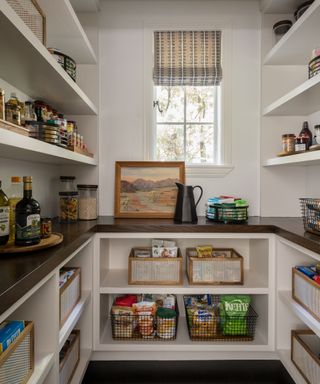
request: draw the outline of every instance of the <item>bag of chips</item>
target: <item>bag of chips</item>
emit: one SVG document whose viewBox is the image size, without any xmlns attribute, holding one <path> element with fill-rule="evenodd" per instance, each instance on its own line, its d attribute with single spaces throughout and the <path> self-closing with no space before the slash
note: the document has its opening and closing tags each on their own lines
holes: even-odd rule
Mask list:
<svg viewBox="0 0 320 384">
<path fill-rule="evenodd" d="M 246 295 L 222 295 L 221 297 L 220 314 L 222 330 L 224 335 L 248 335 L 247 319 L 247 315 L 249 308 L 251 300 L 250 296 Z"/>
</svg>

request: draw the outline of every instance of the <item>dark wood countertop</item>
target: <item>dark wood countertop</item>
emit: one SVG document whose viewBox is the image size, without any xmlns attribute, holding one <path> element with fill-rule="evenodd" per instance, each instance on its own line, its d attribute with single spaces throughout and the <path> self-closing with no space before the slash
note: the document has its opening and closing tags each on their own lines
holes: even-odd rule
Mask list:
<svg viewBox="0 0 320 384">
<path fill-rule="evenodd" d="M 94 221 L 73 223 L 69 225 L 55 223 L 54 231 L 63 233 L 64 237 L 63 243 L 48 250 L 16 255 L 0 255 L 0 313 L 2 314 L 24 294 L 37 284 L 91 237 L 95 233 L 102 232 L 116 233 L 149 232 L 177 233 L 182 232 L 201 233 L 274 233 L 305 248 L 320 254 L 320 237 L 305 232 L 303 228 L 302 219 L 298 218 L 274 218 L 250 217 L 248 223 L 239 225 L 214 223 L 201 216 L 197 224 L 175 224 L 171 219 L 117 219 L 107 216 Z"/>
</svg>

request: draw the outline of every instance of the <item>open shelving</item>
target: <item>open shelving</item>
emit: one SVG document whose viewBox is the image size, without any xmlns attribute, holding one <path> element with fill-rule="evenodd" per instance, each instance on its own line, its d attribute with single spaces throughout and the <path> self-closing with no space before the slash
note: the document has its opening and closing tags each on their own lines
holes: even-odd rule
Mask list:
<svg viewBox="0 0 320 384">
<path fill-rule="evenodd" d="M 27 383 L 30 384 L 42 384 L 46 378 L 50 370 L 53 366 L 55 361 L 55 356 L 52 352 L 51 354 L 46 355 L 41 358 L 37 361 L 35 365 L 33 374 L 32 374 Z"/>
<path fill-rule="evenodd" d="M 80 359 L 78 365 L 74 374 L 70 382 L 70 384 L 77 384 L 81 383 L 88 365 L 89 363 L 92 352 L 91 349 L 80 349 Z"/>
<path fill-rule="evenodd" d="M 2 49 L 2 59 L 0 63 L 0 69 L 1 77 L 9 83 L 34 99 L 41 99 L 58 109 L 61 113 L 72 115 L 97 115 L 97 108 L 93 103 L 74 81 L 69 76 L 55 59 L 7 3 L 3 0 L 0 4 L 0 41 Z"/>
<path fill-rule="evenodd" d="M 315 0 L 313 4 L 309 8 L 294 24 L 290 29 L 269 52 L 265 58 L 264 64 L 271 65 L 306 65 L 310 59 L 312 50 L 319 45 L 319 41 L 320 25 L 319 21 L 320 13 L 320 0 Z"/>
<path fill-rule="evenodd" d="M 320 163 L 320 151 L 308 151 L 308 152 L 292 155 L 273 158 L 267 159 L 263 165 L 267 167 L 271 166 L 288 165 L 297 165 L 306 166 L 319 165 Z"/>
<path fill-rule="evenodd" d="M 42 141 L 0 128 L 0 151 L 1 157 L 15 159 L 25 160 L 50 164 L 71 164 L 96 165 L 97 161 L 93 158 L 77 153 L 71 151 Z"/>
</svg>

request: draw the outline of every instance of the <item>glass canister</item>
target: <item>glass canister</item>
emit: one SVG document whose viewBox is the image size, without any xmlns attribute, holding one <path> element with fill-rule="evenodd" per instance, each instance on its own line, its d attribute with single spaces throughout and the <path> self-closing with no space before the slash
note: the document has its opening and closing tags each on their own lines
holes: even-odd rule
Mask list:
<svg viewBox="0 0 320 384">
<path fill-rule="evenodd" d="M 79 198 L 79 220 L 93 220 L 97 219 L 97 193 L 98 185 L 78 184 Z"/>
<path fill-rule="evenodd" d="M 59 192 L 60 218 L 60 222 L 68 223 L 72 222 L 76 222 L 78 219 L 78 214 L 79 196 L 77 191 L 75 187 L 75 176 L 60 176 L 61 186 L 61 191 Z"/>
</svg>

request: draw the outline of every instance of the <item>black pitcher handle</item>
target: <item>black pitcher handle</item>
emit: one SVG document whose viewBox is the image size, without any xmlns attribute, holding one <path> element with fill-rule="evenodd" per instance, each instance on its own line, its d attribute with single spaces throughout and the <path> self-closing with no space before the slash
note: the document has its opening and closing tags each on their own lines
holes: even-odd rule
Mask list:
<svg viewBox="0 0 320 384">
<path fill-rule="evenodd" d="M 193 187 L 193 190 L 197 188 L 199 188 L 201 193 L 200 194 L 200 195 L 195 205 L 197 207 L 198 204 L 203 194 L 203 190 L 201 186 L 197 185 Z"/>
</svg>

